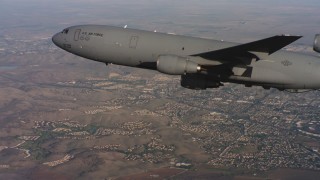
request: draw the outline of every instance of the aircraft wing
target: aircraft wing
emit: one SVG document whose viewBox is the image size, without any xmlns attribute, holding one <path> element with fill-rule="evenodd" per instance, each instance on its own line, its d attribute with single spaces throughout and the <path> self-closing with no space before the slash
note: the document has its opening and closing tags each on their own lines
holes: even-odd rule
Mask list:
<svg viewBox="0 0 320 180">
<path fill-rule="evenodd" d="M 236 62 L 231 62 L 229 61 L 234 61 L 236 59 L 247 59 L 252 60 L 250 59 L 255 58 L 258 60 L 263 59 L 269 55 L 270 55 L 281 49 L 286 46 L 301 38 L 303 36 L 289 36 L 283 35 L 281 36 L 275 36 L 268 38 L 260 40 L 245 44 L 235 46 L 218 50 L 214 51 L 206 52 L 198 54 L 192 55 L 193 56 L 199 56 L 206 59 L 226 61 L 230 63 L 238 63 Z"/>
</svg>

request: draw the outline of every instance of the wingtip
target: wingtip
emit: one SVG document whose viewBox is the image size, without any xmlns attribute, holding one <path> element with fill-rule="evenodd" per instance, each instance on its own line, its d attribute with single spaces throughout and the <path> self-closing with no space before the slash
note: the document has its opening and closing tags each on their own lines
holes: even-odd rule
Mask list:
<svg viewBox="0 0 320 180">
<path fill-rule="evenodd" d="M 278 36 L 285 37 L 290 37 L 299 39 L 303 37 L 304 36 L 298 35 L 284 34 Z"/>
</svg>

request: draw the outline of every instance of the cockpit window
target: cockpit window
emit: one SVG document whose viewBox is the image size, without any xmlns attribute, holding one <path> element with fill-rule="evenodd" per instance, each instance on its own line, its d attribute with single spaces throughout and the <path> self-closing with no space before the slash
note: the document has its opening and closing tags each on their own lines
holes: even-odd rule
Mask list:
<svg viewBox="0 0 320 180">
<path fill-rule="evenodd" d="M 65 29 L 61 32 L 64 34 L 68 34 L 69 30 L 70 29 Z"/>
</svg>

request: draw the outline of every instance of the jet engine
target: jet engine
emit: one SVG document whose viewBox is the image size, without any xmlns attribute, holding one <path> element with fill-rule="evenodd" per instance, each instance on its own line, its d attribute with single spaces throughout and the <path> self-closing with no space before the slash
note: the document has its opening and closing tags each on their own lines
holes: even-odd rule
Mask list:
<svg viewBox="0 0 320 180">
<path fill-rule="evenodd" d="M 201 71 L 201 66 L 196 63 L 192 61 L 191 61 L 187 58 L 178 56 L 170 55 L 164 55 L 159 57 L 157 61 L 157 70 L 160 72 L 171 75 L 181 75 L 189 73 L 196 73 Z"/>
<path fill-rule="evenodd" d="M 319 53 L 320 53 L 320 34 L 318 34 L 315 36 L 314 47 L 314 51 L 315 51 Z"/>
<path fill-rule="evenodd" d="M 205 75 L 199 74 L 187 74 L 181 76 L 181 86 L 188 89 L 199 90 L 204 90 L 208 88 L 217 88 L 221 86 L 223 86 L 224 85 L 219 82 L 212 80 Z"/>
</svg>

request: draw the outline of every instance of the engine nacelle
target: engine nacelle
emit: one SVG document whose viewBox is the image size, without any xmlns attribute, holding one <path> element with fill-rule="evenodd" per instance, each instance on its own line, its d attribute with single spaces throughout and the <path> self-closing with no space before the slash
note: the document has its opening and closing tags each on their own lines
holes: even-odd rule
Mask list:
<svg viewBox="0 0 320 180">
<path fill-rule="evenodd" d="M 198 74 L 187 74 L 181 76 L 181 86 L 188 89 L 199 90 L 204 90 L 208 88 L 217 88 L 224 85 L 222 83 L 212 80 L 210 80 L 206 75 Z"/>
<path fill-rule="evenodd" d="M 160 72 L 171 75 L 182 75 L 188 73 L 196 73 L 201 71 L 201 67 L 196 63 L 192 61 L 191 62 L 188 58 L 171 55 L 164 55 L 159 57 L 157 61 L 157 70 Z"/>
<path fill-rule="evenodd" d="M 319 53 L 320 53 L 320 34 L 318 34 L 315 36 L 314 47 L 314 51 L 315 51 Z"/>
</svg>

